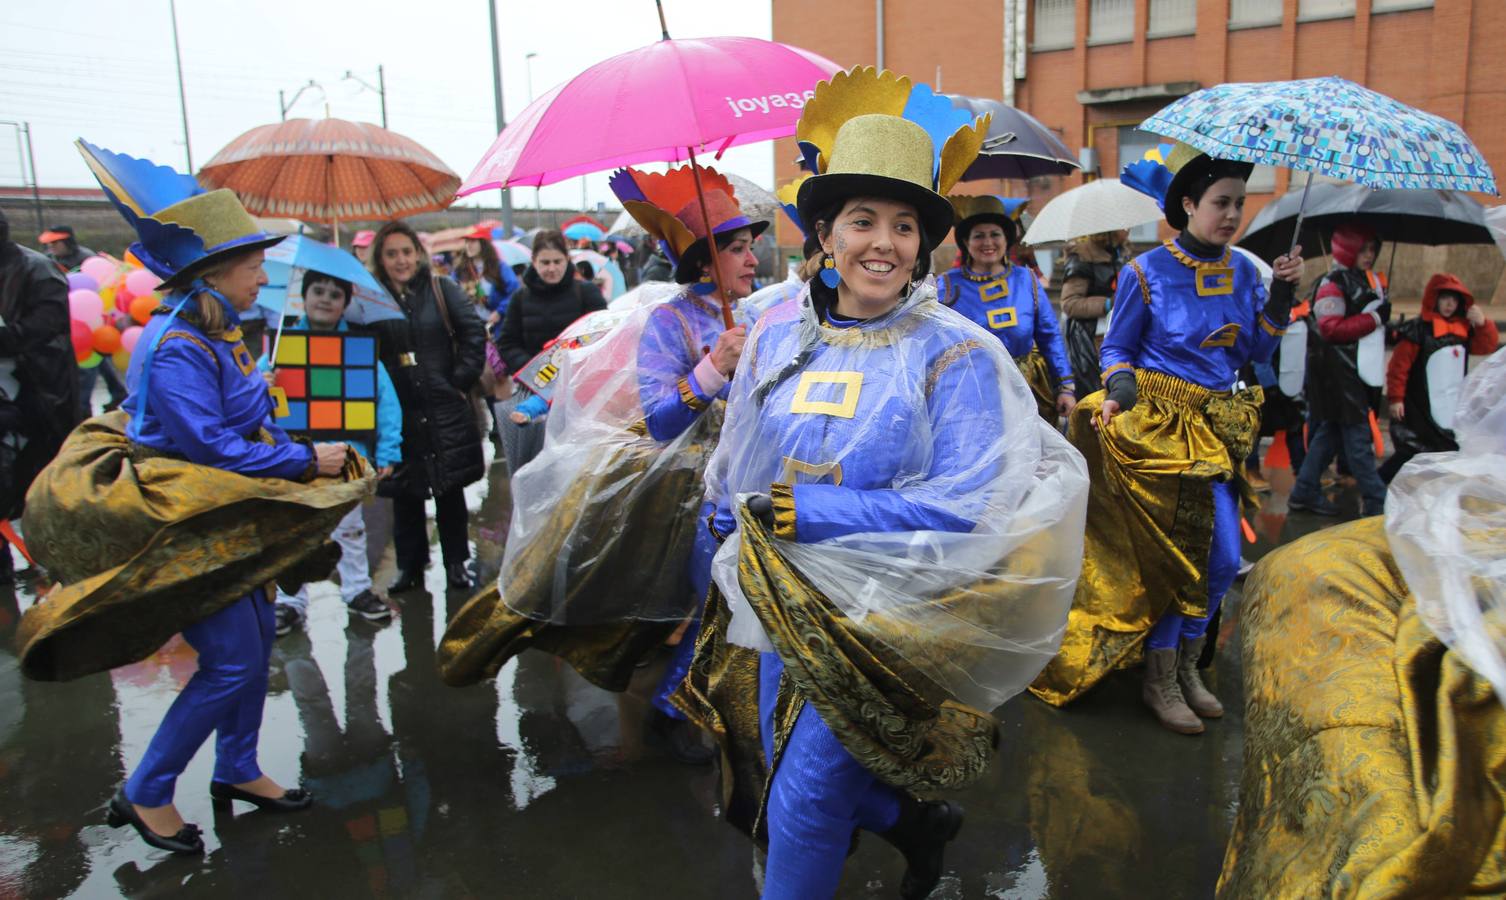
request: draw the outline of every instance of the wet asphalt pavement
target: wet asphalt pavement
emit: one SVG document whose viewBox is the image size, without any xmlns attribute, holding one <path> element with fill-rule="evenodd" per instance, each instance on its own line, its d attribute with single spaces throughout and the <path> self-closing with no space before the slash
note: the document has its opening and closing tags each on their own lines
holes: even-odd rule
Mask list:
<svg viewBox="0 0 1506 900">
<path fill-rule="evenodd" d="M 178 784 L 176 801 L 185 819 L 203 827 L 207 853 L 201 858 L 174 858 L 104 824 L 104 806 L 142 753 L 160 717 L 196 666 L 192 650 L 176 638 L 145 662 L 66 684 L 28 682 L 19 675 L 11 643 L 18 615 L 35 600 L 25 571 L 0 598 L 0 897 L 85 897 L 754 898 L 752 845 L 718 818 L 715 770 L 683 767 L 644 740 L 646 701 L 664 661 L 644 668 L 627 695 L 609 694 L 589 685 L 553 657 L 531 651 L 508 665 L 493 684 L 454 690 L 435 675 L 435 647 L 447 619 L 467 597 L 446 591 L 436 545 L 426 591 L 398 595 L 391 624 L 373 625 L 348 616 L 332 583 L 314 584 L 307 630 L 278 640 L 259 751 L 263 770 L 287 786 L 302 783 L 317 796 L 312 811 L 277 817 L 237 803 L 233 814 L 216 814 L 207 795 L 213 743 L 206 743 Z M 1221 626 L 1223 648 L 1209 680 L 1229 712 L 1198 738 L 1164 732 L 1140 704 L 1138 673 L 1119 673 L 1067 710 L 1055 710 L 1025 694 L 999 710 L 1003 738 L 997 759 L 981 782 L 956 795 L 968 814 L 934 898 L 1208 897 L 1213 890 L 1237 804 L 1243 717 L 1236 585 Z M 470 488 L 471 532 L 483 570 L 496 572 L 510 509 L 504 464 L 496 463 L 487 479 Z M 890 846 L 866 836 L 847 863 L 841 897 L 896 897 L 904 862 Z M 1259 542 L 1245 547 L 1250 558 L 1334 521 L 1284 511 L 1290 474 L 1280 470 L 1254 524 Z M 374 546 L 383 546 L 388 529 L 378 508 L 371 511 Z M 393 577 L 390 546 L 373 574 L 379 587 Z M 1350 491 L 1339 502 L 1352 517 L 1356 500 Z"/>
</svg>

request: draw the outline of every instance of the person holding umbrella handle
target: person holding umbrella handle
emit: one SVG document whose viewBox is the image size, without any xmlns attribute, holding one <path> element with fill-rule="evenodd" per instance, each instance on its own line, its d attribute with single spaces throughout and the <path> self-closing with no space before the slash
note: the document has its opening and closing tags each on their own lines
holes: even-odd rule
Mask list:
<svg viewBox="0 0 1506 900">
<path fill-rule="evenodd" d="M 1255 264 L 1229 247 L 1241 221 L 1251 164 L 1215 159 L 1178 143 L 1162 162 L 1147 158 L 1125 168 L 1121 181 L 1157 199 L 1177 237 L 1131 261 L 1118 277 L 1111 322 L 1100 354 L 1106 391 L 1083 398 L 1071 420 L 1068 437 L 1087 458 L 1092 478 L 1083 567 L 1061 651 L 1031 688 L 1054 706 L 1072 701 L 1111 670 L 1146 661 L 1142 698 L 1165 728 L 1184 734 L 1201 734 L 1204 719 L 1221 717 L 1224 709 L 1198 673 L 1209 622 L 1239 569 L 1240 493 L 1252 500 L 1241 465 L 1257 438 L 1261 391 L 1238 383 L 1238 372 L 1247 362 L 1269 360 L 1284 333 L 1302 266 L 1299 246 L 1276 260 L 1269 299 Z"/>
</svg>

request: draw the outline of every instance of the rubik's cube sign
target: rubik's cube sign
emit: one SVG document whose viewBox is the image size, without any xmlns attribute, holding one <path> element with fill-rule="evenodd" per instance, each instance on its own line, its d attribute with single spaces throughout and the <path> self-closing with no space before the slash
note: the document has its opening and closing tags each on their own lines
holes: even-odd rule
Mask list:
<svg viewBox="0 0 1506 900">
<path fill-rule="evenodd" d="M 348 439 L 373 437 L 376 427 L 378 348 L 376 336 L 343 332 L 325 333 L 285 331 L 278 345 L 274 365 L 274 420 L 286 431 L 315 438 Z"/>
</svg>

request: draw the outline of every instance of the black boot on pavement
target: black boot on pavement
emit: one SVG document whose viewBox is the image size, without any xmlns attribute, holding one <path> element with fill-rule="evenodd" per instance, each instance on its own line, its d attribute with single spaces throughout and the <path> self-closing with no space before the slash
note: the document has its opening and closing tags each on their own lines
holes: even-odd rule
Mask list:
<svg viewBox="0 0 1506 900">
<path fill-rule="evenodd" d="M 396 577 L 388 589 L 388 593 L 398 593 L 410 591 L 420 588 L 423 583 L 423 567 L 416 567 L 408 569 L 399 569 Z"/>
<path fill-rule="evenodd" d="M 904 854 L 907 866 L 900 888 L 900 896 L 905 900 L 922 900 L 930 894 L 944 873 L 944 847 L 957 836 L 963 823 L 964 811 L 960 805 L 947 801 L 922 801 L 905 793 L 899 817 L 894 826 L 878 835 Z"/>
</svg>

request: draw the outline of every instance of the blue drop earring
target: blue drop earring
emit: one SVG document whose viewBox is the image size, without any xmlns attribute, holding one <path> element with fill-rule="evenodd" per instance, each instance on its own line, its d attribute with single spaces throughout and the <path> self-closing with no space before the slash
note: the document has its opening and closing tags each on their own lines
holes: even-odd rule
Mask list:
<svg viewBox="0 0 1506 900">
<path fill-rule="evenodd" d="M 691 289 L 697 296 L 705 296 L 713 293 L 716 289 L 715 283 L 709 274 L 701 276 L 699 280 Z"/>
<path fill-rule="evenodd" d="M 827 288 L 835 290 L 840 283 L 841 279 L 840 275 L 835 267 L 834 260 L 829 254 L 824 258 L 822 270 L 819 274 L 820 279 Z"/>
</svg>

